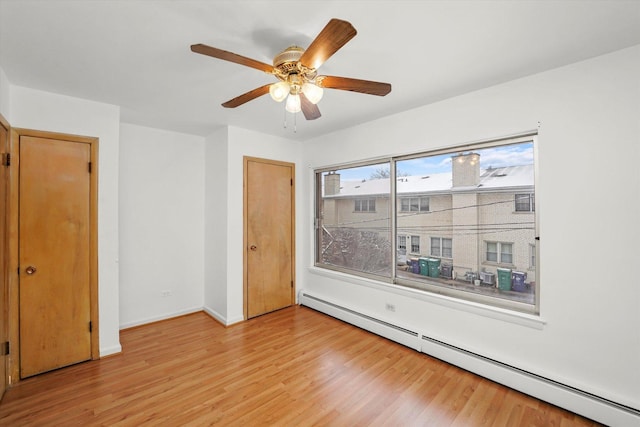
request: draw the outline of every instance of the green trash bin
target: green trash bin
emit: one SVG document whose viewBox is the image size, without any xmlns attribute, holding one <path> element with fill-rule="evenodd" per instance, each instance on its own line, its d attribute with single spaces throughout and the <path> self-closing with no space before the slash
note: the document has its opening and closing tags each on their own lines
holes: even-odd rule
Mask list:
<svg viewBox="0 0 640 427">
<path fill-rule="evenodd" d="M 498 288 L 501 290 L 511 290 L 512 286 L 512 273 L 511 269 L 497 268 L 498 282 Z"/>
<path fill-rule="evenodd" d="M 428 276 L 429 274 L 428 262 L 428 258 L 421 257 L 420 259 L 419 257 L 419 272 L 421 275 Z"/>
<path fill-rule="evenodd" d="M 430 258 L 427 259 L 427 260 L 429 275 L 431 277 L 439 277 L 439 269 L 441 261 L 440 259 Z"/>
</svg>

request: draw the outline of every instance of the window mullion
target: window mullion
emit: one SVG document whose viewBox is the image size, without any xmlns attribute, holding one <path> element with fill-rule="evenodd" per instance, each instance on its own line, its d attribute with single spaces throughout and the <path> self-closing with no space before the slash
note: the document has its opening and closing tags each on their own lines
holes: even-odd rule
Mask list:
<svg viewBox="0 0 640 427">
<path fill-rule="evenodd" d="M 389 169 L 390 192 L 389 197 L 389 212 L 391 235 L 391 241 L 393 242 L 397 241 L 396 217 L 397 213 L 397 203 L 396 190 L 397 186 L 396 173 L 396 162 L 391 159 Z M 396 279 L 398 250 L 392 250 L 392 252 L 391 280 L 395 283 Z M 405 248 L 405 254 L 408 252 Z"/>
</svg>

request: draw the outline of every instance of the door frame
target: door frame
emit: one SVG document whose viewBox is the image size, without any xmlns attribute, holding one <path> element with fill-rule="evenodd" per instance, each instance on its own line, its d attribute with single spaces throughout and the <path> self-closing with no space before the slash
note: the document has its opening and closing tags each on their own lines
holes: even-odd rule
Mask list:
<svg viewBox="0 0 640 427">
<path fill-rule="evenodd" d="M 4 212 L 0 213 L 3 222 L 5 233 L 1 241 L 3 257 L 0 261 L 0 272 L 4 285 L 0 288 L 0 292 L 3 292 L 2 299 L 3 303 L 0 307 L 1 322 L 3 329 L 0 333 L 0 346 L 9 341 L 9 283 L 8 279 L 9 263 L 9 256 L 8 252 L 9 244 L 9 223 L 8 219 L 9 211 L 9 170 L 4 162 L 6 158 L 3 158 L 3 163 L 0 167 L 4 169 L 5 178 L 3 182 L 5 199 L 4 202 Z M 0 363 L 4 363 L 4 378 L 0 378 L 0 400 L 5 392 L 9 387 L 9 380 L 10 376 L 9 367 L 9 354 L 3 354 L 4 357 L 0 356 Z M 6 140 L 4 145 L 0 146 L 3 156 L 9 153 L 10 145 L 11 128 L 7 120 L 0 113 L 0 125 L 6 132 Z M 4 347 L 0 352 L 4 353 Z"/>
<path fill-rule="evenodd" d="M 92 330 L 91 337 L 91 360 L 100 359 L 99 342 L 98 284 L 98 138 L 60 133 L 19 128 L 11 128 L 9 147 L 11 162 L 9 174 L 9 248 L 8 253 L 10 266 L 8 275 L 9 297 L 9 338 L 10 344 L 9 367 L 9 385 L 15 384 L 20 381 L 20 357 L 19 276 L 19 194 L 20 136 L 27 136 L 40 138 L 61 140 L 89 144 L 91 168 L 90 179 L 90 215 L 89 234 L 90 242 L 89 246 L 90 268 L 89 282 L 90 292 L 90 314 Z"/>
<path fill-rule="evenodd" d="M 244 320 L 248 320 L 248 253 L 249 249 L 248 236 L 248 202 L 249 198 L 247 185 L 248 181 L 248 166 L 249 162 L 255 162 L 290 167 L 292 172 L 291 199 L 291 270 L 293 285 L 291 289 L 291 298 L 292 304 L 295 304 L 296 286 L 296 275 L 295 262 L 296 258 L 295 245 L 295 169 L 295 163 L 247 156 L 243 156 L 243 161 L 243 312 Z"/>
</svg>

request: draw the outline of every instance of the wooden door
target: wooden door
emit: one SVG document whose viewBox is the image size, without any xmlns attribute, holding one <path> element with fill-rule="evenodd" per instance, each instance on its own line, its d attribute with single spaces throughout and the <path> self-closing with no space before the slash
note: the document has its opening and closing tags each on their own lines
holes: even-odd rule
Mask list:
<svg viewBox="0 0 640 427">
<path fill-rule="evenodd" d="M 8 211 L 8 167 L 9 160 L 8 156 L 9 152 L 9 126 L 0 115 L 0 153 L 2 153 L 2 163 L 0 173 L 0 400 L 8 386 L 8 364 L 7 343 L 9 342 L 8 335 L 8 265 L 8 234 L 7 230 L 9 209 Z"/>
<path fill-rule="evenodd" d="M 20 374 L 21 378 L 91 359 L 91 303 L 90 280 L 91 271 L 90 238 L 90 170 L 91 146 L 86 143 L 21 135 L 19 142 L 20 163 L 19 180 L 19 272 Z"/>
<path fill-rule="evenodd" d="M 294 180 L 295 172 L 294 165 L 289 163 L 245 157 L 244 171 L 245 179 L 244 193 L 245 199 L 245 231 L 244 235 L 245 251 L 245 318 L 250 318 L 292 305 L 295 300 L 294 271 Z"/>
</svg>

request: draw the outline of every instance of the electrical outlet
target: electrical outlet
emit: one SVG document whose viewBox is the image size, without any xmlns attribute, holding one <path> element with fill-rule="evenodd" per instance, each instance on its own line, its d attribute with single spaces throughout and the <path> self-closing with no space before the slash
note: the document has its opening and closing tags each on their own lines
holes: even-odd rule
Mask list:
<svg viewBox="0 0 640 427">
<path fill-rule="evenodd" d="M 396 309 L 395 305 L 387 302 L 385 307 L 387 311 L 395 312 L 396 310 Z"/>
<path fill-rule="evenodd" d="M 164 297 L 168 297 L 172 295 L 172 292 L 169 290 L 165 290 L 161 292 L 161 296 Z"/>
</svg>

